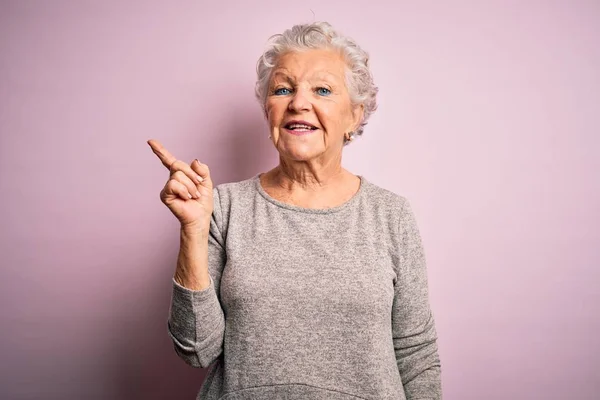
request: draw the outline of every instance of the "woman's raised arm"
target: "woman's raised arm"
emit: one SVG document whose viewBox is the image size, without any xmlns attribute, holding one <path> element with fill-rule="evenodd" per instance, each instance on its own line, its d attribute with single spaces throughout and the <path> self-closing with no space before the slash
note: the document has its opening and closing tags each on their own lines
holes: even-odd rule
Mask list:
<svg viewBox="0 0 600 400">
<path fill-rule="evenodd" d="M 157 141 L 149 139 L 148 143 L 154 152 L 169 171 L 169 179 L 160 193 L 160 198 L 181 223 L 180 238 L 180 248 L 173 280 L 172 296 L 168 320 L 168 332 L 173 342 L 176 353 L 188 364 L 195 367 L 207 367 L 222 353 L 225 324 L 224 314 L 218 298 L 220 277 L 225 259 L 224 242 L 214 216 L 213 187 L 208 167 L 195 159 L 190 165 L 174 157 Z"/>
</svg>

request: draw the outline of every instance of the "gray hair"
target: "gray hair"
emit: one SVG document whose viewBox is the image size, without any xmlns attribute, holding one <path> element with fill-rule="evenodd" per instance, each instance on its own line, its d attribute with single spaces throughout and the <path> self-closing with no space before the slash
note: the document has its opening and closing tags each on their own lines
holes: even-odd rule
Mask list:
<svg viewBox="0 0 600 400">
<path fill-rule="evenodd" d="M 346 84 L 350 96 L 351 102 L 354 106 L 362 104 L 364 108 L 363 118 L 356 130 L 350 134 L 350 140 L 355 135 L 361 135 L 370 116 L 377 109 L 376 97 L 378 90 L 373 81 L 372 75 L 369 69 L 369 54 L 359 47 L 354 40 L 339 33 L 327 22 L 316 22 L 309 24 L 296 25 L 280 34 L 273 35 L 269 38 L 265 52 L 259 58 L 257 64 L 257 81 L 255 87 L 255 96 L 265 111 L 267 95 L 272 71 L 280 57 L 285 53 L 313 49 L 331 49 L 339 51 L 347 63 Z"/>
</svg>

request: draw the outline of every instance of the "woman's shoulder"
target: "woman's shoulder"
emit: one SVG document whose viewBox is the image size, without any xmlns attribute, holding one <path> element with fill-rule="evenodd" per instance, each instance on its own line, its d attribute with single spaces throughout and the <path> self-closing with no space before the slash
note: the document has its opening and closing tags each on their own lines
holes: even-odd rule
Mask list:
<svg viewBox="0 0 600 400">
<path fill-rule="evenodd" d="M 238 202 L 250 199 L 257 192 L 256 183 L 259 175 L 255 175 L 243 180 L 232 182 L 222 183 L 215 186 L 213 190 L 213 196 L 215 204 L 216 204 L 222 208 L 229 208 L 233 202 L 240 203 Z"/>
<path fill-rule="evenodd" d="M 374 207 L 381 208 L 388 208 L 394 211 L 402 209 L 408 202 L 407 197 L 392 190 L 388 189 L 362 177 L 362 181 L 365 197 Z"/>
<path fill-rule="evenodd" d="M 239 193 L 250 192 L 255 190 L 256 181 L 258 174 L 249 178 L 243 180 L 218 184 L 214 187 L 214 191 L 216 191 L 221 196 L 235 195 Z"/>
<path fill-rule="evenodd" d="M 415 214 L 410 201 L 406 196 L 369 182 L 366 186 L 366 197 L 370 202 L 370 206 L 374 213 L 379 219 L 379 226 L 389 226 L 389 232 L 393 232 L 398 237 L 405 234 L 411 235 L 414 237 L 419 237 L 419 233 Z"/>
</svg>

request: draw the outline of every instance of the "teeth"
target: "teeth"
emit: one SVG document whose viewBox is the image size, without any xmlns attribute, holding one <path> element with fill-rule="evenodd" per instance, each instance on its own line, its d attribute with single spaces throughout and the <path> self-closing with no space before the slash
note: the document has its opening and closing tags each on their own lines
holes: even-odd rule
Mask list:
<svg viewBox="0 0 600 400">
<path fill-rule="evenodd" d="M 312 127 L 307 125 L 297 124 L 293 124 L 288 127 L 291 129 L 300 129 L 304 128 L 305 129 L 312 129 Z"/>
</svg>

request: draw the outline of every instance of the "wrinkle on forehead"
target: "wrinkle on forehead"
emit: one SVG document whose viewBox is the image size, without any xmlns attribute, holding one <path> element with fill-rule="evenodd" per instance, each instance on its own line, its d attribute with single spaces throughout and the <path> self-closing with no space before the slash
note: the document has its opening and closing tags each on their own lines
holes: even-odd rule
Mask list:
<svg viewBox="0 0 600 400">
<path fill-rule="evenodd" d="M 320 79 L 329 80 L 333 79 L 341 83 L 345 81 L 346 66 L 345 62 L 340 54 L 331 50 L 309 50 L 301 52 L 290 52 L 281 56 L 272 74 L 272 79 L 281 78 L 295 82 L 302 80 L 313 80 Z"/>
</svg>

